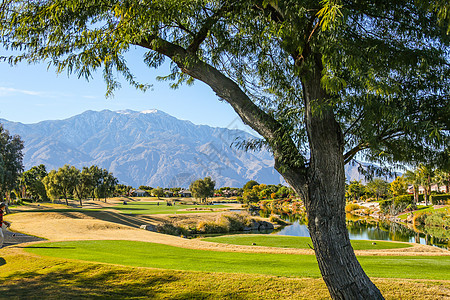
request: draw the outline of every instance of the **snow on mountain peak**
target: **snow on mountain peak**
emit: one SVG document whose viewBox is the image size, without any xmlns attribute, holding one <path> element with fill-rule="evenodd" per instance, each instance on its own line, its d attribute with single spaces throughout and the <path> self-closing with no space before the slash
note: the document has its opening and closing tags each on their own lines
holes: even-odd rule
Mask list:
<svg viewBox="0 0 450 300">
<path fill-rule="evenodd" d="M 140 112 L 140 113 L 145 114 L 149 114 L 158 113 L 158 110 L 156 109 L 152 109 L 150 110 L 145 110 Z"/>
</svg>

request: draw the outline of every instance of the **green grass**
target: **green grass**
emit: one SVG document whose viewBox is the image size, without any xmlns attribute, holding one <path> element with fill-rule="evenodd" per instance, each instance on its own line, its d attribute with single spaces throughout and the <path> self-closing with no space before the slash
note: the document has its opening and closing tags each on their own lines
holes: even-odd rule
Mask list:
<svg viewBox="0 0 450 300">
<path fill-rule="evenodd" d="M 130 202 L 126 205 L 121 204 L 111 207 L 116 210 L 122 213 L 127 214 L 180 214 L 197 213 L 212 212 L 209 210 L 199 210 L 183 211 L 183 209 L 194 208 L 204 208 L 208 209 L 223 208 L 227 208 L 227 205 L 184 205 L 178 204 L 174 206 L 167 206 L 165 202 L 159 202 L 159 206 L 157 201 L 152 202 Z M 96 211 L 102 211 L 110 208 L 91 209 L 79 208 L 56 208 L 42 209 L 44 208 L 28 210 L 25 212 L 73 212 Z"/>
<path fill-rule="evenodd" d="M 449 207 L 449 206 L 442 207 L 438 209 L 434 209 L 432 205 L 428 206 L 425 206 L 419 205 L 418 208 L 414 213 L 423 212 L 438 212 L 442 211 L 442 212 L 446 211 Z M 397 216 L 398 218 L 402 220 L 406 220 L 408 215 L 411 213 L 409 212 Z"/>
<path fill-rule="evenodd" d="M 211 211 L 194 211 L 182 211 L 183 209 L 194 208 L 204 208 L 208 209 L 219 208 L 225 208 L 228 206 L 222 205 L 182 205 L 178 204 L 174 206 L 167 206 L 165 202 L 160 202 L 158 206 L 156 202 L 128 202 L 127 205 L 120 204 L 112 208 L 118 210 L 123 213 L 128 214 L 178 214 L 207 212 Z"/>
<path fill-rule="evenodd" d="M 300 278 L 290 278 L 253 274 L 208 273 L 204 272 L 166 270 L 147 268 L 138 268 L 106 264 L 93 263 L 31 255 L 12 249 L 7 248 L 0 250 L 0 299 L 142 299 L 237 299 L 241 300 L 268 299 L 329 299 L 328 292 L 322 279 Z M 446 299 L 450 288 L 450 281 L 440 281 L 396 279 L 397 280 L 373 278 L 374 282 L 381 290 L 386 300 L 409 299 L 419 300 Z"/>
<path fill-rule="evenodd" d="M 314 255 L 301 255 L 250 253 L 222 252 L 188 249 L 159 244 L 129 241 L 74 241 L 68 242 L 42 243 L 27 247 L 26 250 L 32 253 L 47 256 L 73 259 L 130 266 L 192 271 L 257 274 L 291 277 L 304 277 L 317 278 L 321 276 Z M 358 259 L 369 276 L 373 277 L 450 280 L 450 257 L 442 256 L 430 257 L 418 256 L 414 257 L 398 256 L 359 256 Z"/>
<path fill-rule="evenodd" d="M 312 242 L 309 237 L 299 237 L 275 235 L 235 235 L 212 237 L 202 239 L 205 241 L 215 242 L 219 243 L 241 245 L 252 245 L 253 242 L 258 246 L 276 247 L 283 248 L 288 248 L 309 249 Z M 376 241 L 374 246 L 373 241 L 363 240 L 352 240 L 351 243 L 355 251 L 356 250 L 367 250 L 388 249 L 405 248 L 412 247 L 412 245 L 405 243 L 400 243 L 380 241 Z"/>
</svg>

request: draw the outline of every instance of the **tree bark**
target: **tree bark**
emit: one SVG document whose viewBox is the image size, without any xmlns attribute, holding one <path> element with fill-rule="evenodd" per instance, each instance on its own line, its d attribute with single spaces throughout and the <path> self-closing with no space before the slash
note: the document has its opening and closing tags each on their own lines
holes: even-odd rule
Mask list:
<svg viewBox="0 0 450 300">
<path fill-rule="evenodd" d="M 311 72 L 304 80 L 304 92 L 307 126 L 311 152 L 310 167 L 302 167 L 293 163 L 302 159 L 292 140 L 284 134 L 283 129 L 278 122 L 255 105 L 236 83 L 211 66 L 193 57 L 181 47 L 152 36 L 148 40 L 135 43 L 138 45 L 156 51 L 167 56 L 177 63 L 183 72 L 209 85 L 218 96 L 228 102 L 245 123 L 262 135 L 267 141 L 284 139 L 282 143 L 271 145 L 275 159 L 275 167 L 286 180 L 304 199 L 309 221 L 309 228 L 320 270 L 333 299 L 383 299 L 381 293 L 364 272 L 357 260 L 350 242 L 345 219 L 345 181 L 343 148 L 344 144 L 341 130 L 331 109 L 325 109 L 327 96 L 321 85 L 321 68 L 315 72 Z M 313 108 L 319 108 L 320 113 L 314 112 Z M 293 161 L 292 165 L 286 165 L 286 161 Z M 184 61 L 190 61 L 185 66 Z"/>
<path fill-rule="evenodd" d="M 346 227 L 345 203 L 344 142 L 340 126 L 336 121 L 332 109 L 326 107 L 328 96 L 320 85 L 321 70 L 315 72 L 302 79 L 306 112 L 306 122 L 310 148 L 310 167 L 307 176 L 308 183 L 299 185 L 298 179 L 290 178 L 289 174 L 284 174 L 287 181 L 296 190 L 302 192 L 308 217 L 308 227 L 321 273 L 333 299 L 383 299 L 381 292 L 370 280 L 363 270 L 356 257 L 350 243 L 348 231 Z M 320 112 L 314 111 L 320 106 Z"/>
</svg>

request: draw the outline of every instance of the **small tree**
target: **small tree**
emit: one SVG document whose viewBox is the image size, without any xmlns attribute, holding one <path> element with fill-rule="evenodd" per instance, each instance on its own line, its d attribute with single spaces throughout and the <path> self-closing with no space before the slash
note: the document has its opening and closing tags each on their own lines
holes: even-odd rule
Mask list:
<svg viewBox="0 0 450 300">
<path fill-rule="evenodd" d="M 407 194 L 407 184 L 405 180 L 404 176 L 399 176 L 395 178 L 395 179 L 390 185 L 390 189 L 394 197 L 395 197 Z"/>
<path fill-rule="evenodd" d="M 350 183 L 347 188 L 347 194 L 349 198 L 355 200 L 359 200 L 362 194 L 364 193 L 365 187 L 360 181 L 352 180 L 354 181 L 350 181 Z"/>
<path fill-rule="evenodd" d="M 384 180 L 379 178 L 375 178 L 366 185 L 367 189 L 375 195 L 377 200 L 378 201 L 380 197 L 385 197 L 388 195 L 389 191 L 389 184 L 388 182 Z"/>
<path fill-rule="evenodd" d="M 252 180 L 248 181 L 243 187 L 244 192 L 245 191 L 248 190 L 250 190 L 254 187 L 252 186 L 259 185 L 259 183 L 258 182 L 254 180 Z"/>
<path fill-rule="evenodd" d="M 191 183 L 189 188 L 194 198 L 202 200 L 200 201 L 205 203 L 208 197 L 212 197 L 214 194 L 215 181 L 213 181 L 210 177 L 206 177 L 203 179 L 199 179 Z"/>
<path fill-rule="evenodd" d="M 48 199 L 45 187 L 42 180 L 47 176 L 45 165 L 41 164 L 42 165 L 32 167 L 32 168 L 24 172 L 21 177 L 20 180 L 22 186 L 25 190 L 25 193 L 33 199 L 38 200 L 36 199 L 44 200 Z"/>
<path fill-rule="evenodd" d="M 153 196 L 158 198 L 159 200 L 160 198 L 160 197 L 164 196 L 164 192 L 163 188 L 160 187 L 156 187 L 158 188 L 152 190 L 152 194 Z"/>
</svg>

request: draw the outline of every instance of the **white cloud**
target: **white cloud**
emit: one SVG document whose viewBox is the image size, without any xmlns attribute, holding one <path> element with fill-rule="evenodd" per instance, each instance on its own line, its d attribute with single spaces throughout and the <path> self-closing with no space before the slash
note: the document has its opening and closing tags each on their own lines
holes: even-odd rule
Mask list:
<svg viewBox="0 0 450 300">
<path fill-rule="evenodd" d="M 0 87 L 0 97 L 5 96 L 7 96 L 17 94 L 22 94 L 34 96 L 43 96 L 43 93 L 41 92 L 25 90 L 12 88 L 6 87 Z"/>
</svg>

